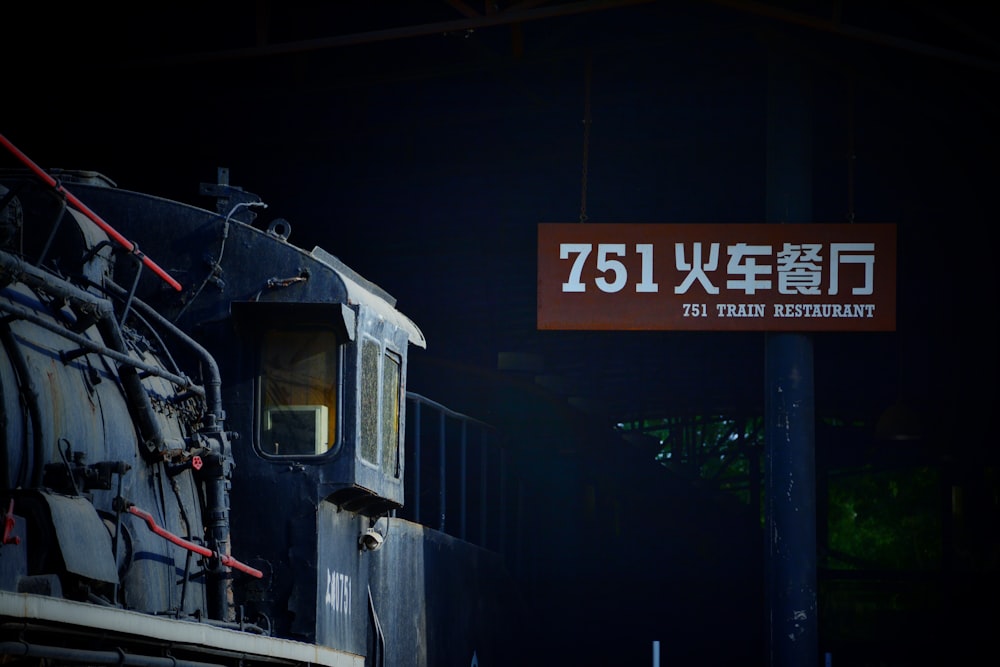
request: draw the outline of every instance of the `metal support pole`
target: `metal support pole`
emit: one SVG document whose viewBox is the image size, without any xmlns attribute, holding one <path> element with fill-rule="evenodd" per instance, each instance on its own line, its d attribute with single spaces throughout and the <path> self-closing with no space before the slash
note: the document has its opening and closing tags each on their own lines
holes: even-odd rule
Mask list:
<svg viewBox="0 0 1000 667">
<path fill-rule="evenodd" d="M 771 667 L 806 667 L 819 664 L 816 579 L 815 421 L 812 338 L 805 333 L 766 333 L 765 349 L 766 529 L 767 553 L 768 659 Z M 778 224 L 811 221 L 811 139 L 806 71 L 788 55 L 774 54 L 769 74 L 767 158 L 767 222 Z"/>
<path fill-rule="evenodd" d="M 438 529 L 442 532 L 446 532 L 446 501 L 447 491 L 446 484 L 447 480 L 446 461 L 446 414 L 442 411 L 439 417 L 439 524 Z"/>
<path fill-rule="evenodd" d="M 468 422 L 464 418 L 461 422 L 460 445 L 460 455 L 459 474 L 460 478 L 459 527 L 459 536 L 461 540 L 466 540 L 467 512 L 467 430 Z"/>
<path fill-rule="evenodd" d="M 421 509 L 420 505 L 421 493 L 421 434 L 422 432 L 421 425 L 422 406 L 420 400 L 413 401 L 414 423 L 413 461 L 412 467 L 411 483 L 413 487 L 412 500 L 413 521 L 417 523 L 421 523 Z"/>
<path fill-rule="evenodd" d="M 489 455 L 487 438 L 488 434 L 487 429 L 482 429 L 480 439 L 480 480 L 479 497 L 480 519 L 480 528 L 479 545 L 485 548 L 488 547 L 488 524 L 487 501 L 487 494 L 489 490 L 488 477 L 488 455 Z"/>
</svg>

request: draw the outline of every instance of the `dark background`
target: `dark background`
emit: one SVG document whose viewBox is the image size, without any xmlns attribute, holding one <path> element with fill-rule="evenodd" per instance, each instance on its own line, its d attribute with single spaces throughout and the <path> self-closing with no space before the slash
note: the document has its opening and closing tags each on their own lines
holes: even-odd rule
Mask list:
<svg viewBox="0 0 1000 667">
<path fill-rule="evenodd" d="M 258 194 L 270 205 L 262 219 L 286 218 L 297 246 L 320 245 L 390 292 L 428 337 L 427 350 L 412 350 L 410 389 L 488 420 L 463 387 L 441 381 L 443 368 L 517 376 L 607 427 L 644 418 L 697 414 L 762 415 L 764 411 L 764 333 L 556 332 L 535 330 L 536 225 L 545 222 L 762 222 L 766 221 L 769 66 L 793 63 L 809 71 L 811 186 L 812 219 L 823 222 L 892 222 L 899 228 L 896 332 L 814 334 L 816 416 L 859 422 L 870 433 L 885 410 L 900 401 L 918 422 L 921 438 L 892 452 L 954 462 L 986 480 L 986 516 L 996 517 L 996 202 L 1000 44 L 988 3 L 909 2 L 421 2 L 133 3 L 107 10 L 88 5 L 36 5 L 4 9 L 1 132 L 42 168 L 96 169 L 124 187 L 200 204 L 197 187 L 226 166 L 232 184 Z M 998 560 L 995 523 L 976 527 L 994 579 Z"/>
<path fill-rule="evenodd" d="M 992 18 L 975 3 L 846 3 L 582 2 L 500 3 L 495 10 L 455 1 L 406 2 L 137 4 L 111 11 L 80 5 L 16 10 L 5 26 L 4 134 L 41 166 L 99 170 L 122 186 L 198 203 L 197 184 L 215 181 L 217 167 L 229 167 L 233 184 L 258 194 L 270 205 L 266 216 L 287 218 L 298 246 L 320 245 L 387 289 L 428 336 L 427 356 L 496 369 L 498 352 L 529 353 L 550 384 L 605 410 L 611 420 L 672 410 L 758 410 L 763 406 L 761 334 L 540 332 L 535 330 L 535 236 L 538 222 L 593 222 L 758 222 L 765 221 L 768 67 L 774 61 L 799 63 L 811 71 L 812 175 L 811 203 L 817 222 L 894 222 L 899 230 L 898 331 L 888 334 L 816 335 L 818 408 L 833 413 L 869 416 L 904 392 L 915 407 L 981 438 L 974 415 L 990 413 L 996 357 L 990 321 L 996 284 L 990 244 L 997 141 L 995 102 L 999 53 Z M 586 142 L 583 118 L 592 119 Z"/>
</svg>

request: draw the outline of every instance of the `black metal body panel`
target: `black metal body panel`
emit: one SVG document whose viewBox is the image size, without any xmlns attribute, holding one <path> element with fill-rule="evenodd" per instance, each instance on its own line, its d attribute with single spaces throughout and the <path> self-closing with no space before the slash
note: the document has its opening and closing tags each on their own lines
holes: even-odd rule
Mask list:
<svg viewBox="0 0 1000 667">
<path fill-rule="evenodd" d="M 114 584 L 118 584 L 118 573 L 114 561 L 108 558 L 112 551 L 112 541 L 92 503 L 80 496 L 66 496 L 43 491 L 39 494 L 48 507 L 59 544 L 69 546 L 61 551 L 67 570 L 87 578 Z"/>
<path fill-rule="evenodd" d="M 400 666 L 495 664 L 514 653 L 505 638 L 516 602 L 502 556 L 393 515 L 404 501 L 407 349 L 426 345 L 419 328 L 395 308 L 395 299 L 322 249 L 304 250 L 287 243 L 287 222 L 261 229 L 251 225 L 257 196 L 221 186 L 209 189 L 221 199 L 216 212 L 118 188 L 94 174 L 64 172 L 61 180 L 90 210 L 136 246 L 124 253 L 80 211 L 67 215 L 46 188 L 7 179 L 20 208 L 0 253 L 0 301 L 5 317 L 0 358 L 0 406 L 4 420 L 0 481 L 19 512 L 0 552 L 0 619 L 18 619 L 14 594 L 40 595 L 37 655 L 52 655 L 64 611 L 49 600 L 103 601 L 104 605 L 247 633 L 248 665 L 264 659 L 289 664 Z M 337 445 L 325 453 L 277 456 L 259 445 L 261 333 L 276 323 L 332 331 L 338 342 Z M 372 373 L 362 345 L 376 341 L 382 367 L 399 368 L 398 404 L 390 407 L 400 439 L 394 462 L 361 455 L 365 408 L 383 402 L 370 394 Z M 156 656 L 173 645 L 163 623 L 148 624 L 160 637 L 142 637 L 141 620 L 122 627 L 120 649 Z M 192 641 L 193 667 L 233 660 L 234 652 Z M 181 286 L 177 291 L 146 267 L 146 252 Z M 83 661 L 100 658 L 71 640 L 71 655 Z M 292 646 L 288 640 L 316 649 L 313 657 Z M 258 635 L 281 639 L 256 647 Z M 16 645 L 0 639 L 0 655 Z"/>
</svg>

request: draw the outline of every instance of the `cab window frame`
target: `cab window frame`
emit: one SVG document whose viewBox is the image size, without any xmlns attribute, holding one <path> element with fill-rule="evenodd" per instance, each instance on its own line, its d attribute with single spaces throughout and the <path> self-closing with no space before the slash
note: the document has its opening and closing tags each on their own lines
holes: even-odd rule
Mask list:
<svg viewBox="0 0 1000 667">
<path fill-rule="evenodd" d="M 388 479 L 401 480 L 403 463 L 402 459 L 403 435 L 402 431 L 403 389 L 403 355 L 389 345 L 387 341 L 369 334 L 362 334 L 359 343 L 359 377 L 360 391 L 359 396 L 357 457 L 362 465 L 378 470 Z M 393 402 L 387 407 L 386 371 L 390 363 L 394 372 Z M 371 361 L 366 355 L 373 354 L 369 350 L 374 352 L 375 367 L 371 367 Z M 376 394 L 371 393 L 372 387 L 365 382 L 371 382 L 374 377 Z M 391 433 L 386 433 L 387 419 L 391 419 Z M 386 415 L 388 407 L 394 411 L 391 416 Z M 394 451 L 394 459 L 392 453 L 385 452 L 390 447 Z M 386 443 L 390 435 L 395 442 Z"/>
<path fill-rule="evenodd" d="M 264 326 L 259 331 L 254 382 L 254 431 L 253 445 L 258 454 L 267 459 L 284 461 L 293 460 L 317 460 L 331 457 L 342 449 L 344 440 L 345 349 L 349 341 L 342 337 L 337 328 L 315 324 L 298 325 L 293 322 L 276 326 Z M 321 452 L 298 450 L 288 453 L 269 451 L 266 434 L 269 410 L 266 393 L 268 389 L 269 373 L 267 356 L 269 336 L 283 336 L 306 338 L 327 334 L 330 338 L 332 349 L 326 351 L 330 363 L 334 365 L 331 381 L 323 385 L 326 389 L 320 389 L 318 384 L 306 385 L 304 391 L 306 396 L 321 396 L 323 392 L 333 392 L 332 406 L 321 402 L 293 400 L 285 404 L 289 409 L 286 415 L 291 421 L 307 421 L 316 417 L 303 408 L 323 405 L 328 409 L 327 448 Z"/>
</svg>

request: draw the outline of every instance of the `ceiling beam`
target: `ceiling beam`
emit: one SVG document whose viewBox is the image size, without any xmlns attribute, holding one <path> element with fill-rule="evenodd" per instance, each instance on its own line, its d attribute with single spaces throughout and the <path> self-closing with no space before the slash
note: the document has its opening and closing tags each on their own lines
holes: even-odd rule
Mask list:
<svg viewBox="0 0 1000 667">
<path fill-rule="evenodd" d="M 536 7 L 517 5 L 485 14 L 477 14 L 460 19 L 348 34 L 313 39 L 262 45 L 244 48 L 183 54 L 129 63 L 126 68 L 193 64 L 231 60 L 270 57 L 432 35 L 466 31 L 527 22 L 651 3 L 656 0 L 580 0 L 576 2 L 558 3 Z"/>
<path fill-rule="evenodd" d="M 747 0 L 706 0 L 710 2 L 731 9 L 783 22 L 895 49 L 938 59 L 988 71 L 1000 72 L 1000 62 L 968 53 L 945 48 L 841 22 L 839 19 L 827 19 L 808 14 L 786 10 L 764 3 Z"/>
</svg>

